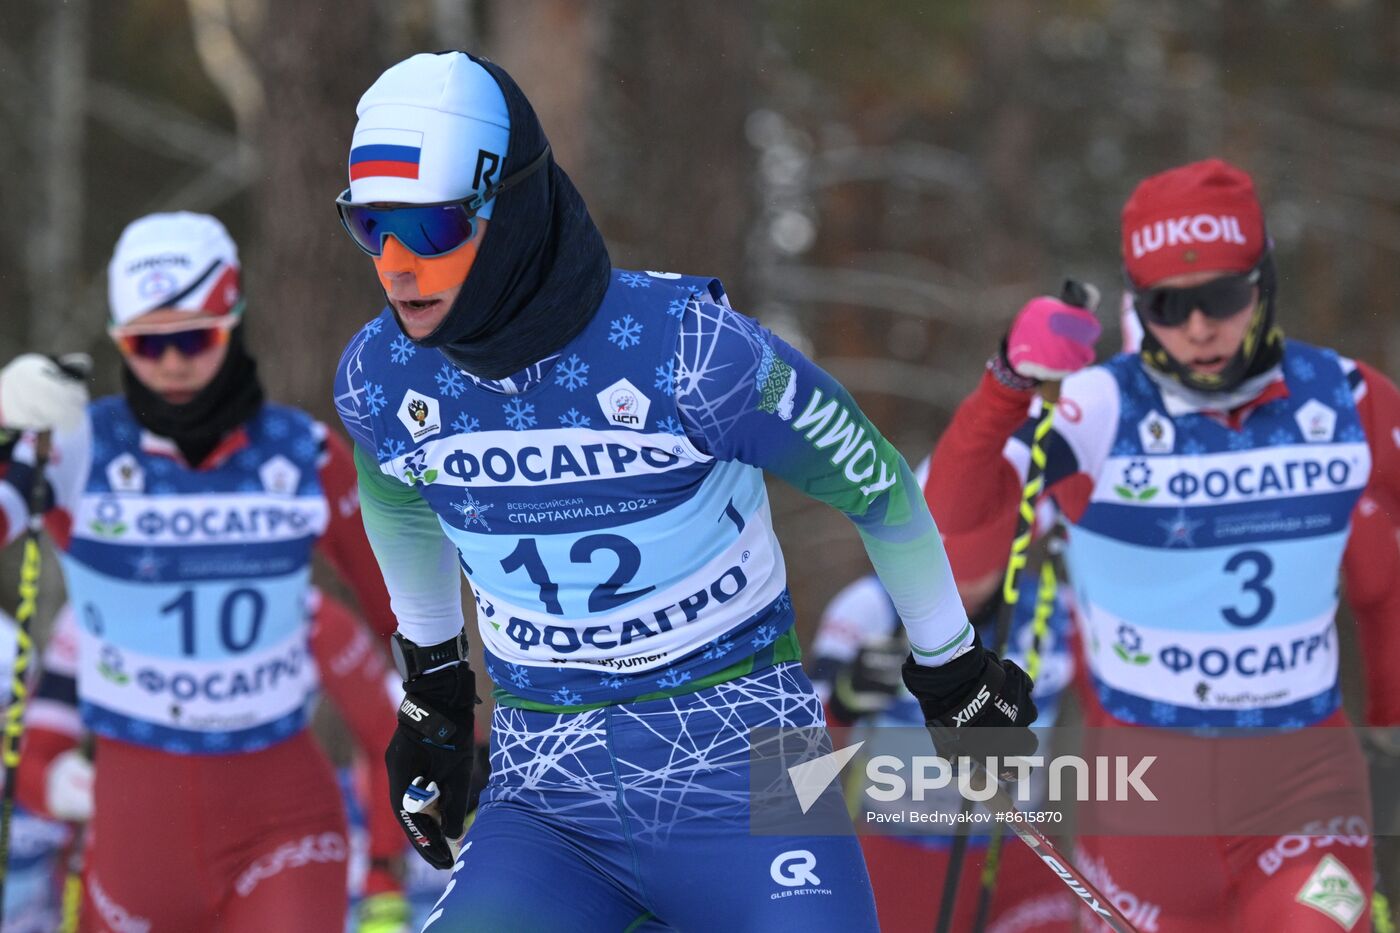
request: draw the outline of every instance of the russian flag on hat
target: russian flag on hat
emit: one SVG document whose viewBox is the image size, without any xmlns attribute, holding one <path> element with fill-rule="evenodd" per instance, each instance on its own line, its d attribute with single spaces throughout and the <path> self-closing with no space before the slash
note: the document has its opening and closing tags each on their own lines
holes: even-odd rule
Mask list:
<svg viewBox="0 0 1400 933">
<path fill-rule="evenodd" d="M 149 214 L 129 224 L 120 236 L 108 267 L 108 297 L 112 324 L 124 325 L 151 311 L 166 308 L 217 316 L 242 312 L 242 298 L 237 247 L 221 223 L 211 216 L 187 212 Z"/>
<path fill-rule="evenodd" d="M 349 176 L 352 181 L 378 176 L 417 179 L 419 175 L 423 136 L 421 132 L 391 128 L 363 129 L 355 134 L 349 159 Z"/>
<path fill-rule="evenodd" d="M 349 162 L 350 199 L 355 203 L 428 204 L 462 199 L 499 180 L 509 141 L 509 116 L 504 94 L 488 71 L 463 52 L 420 53 L 387 69 L 363 95 L 357 107 L 358 120 L 352 140 Z M 487 201 L 478 214 L 489 219 L 494 201 Z"/>
</svg>

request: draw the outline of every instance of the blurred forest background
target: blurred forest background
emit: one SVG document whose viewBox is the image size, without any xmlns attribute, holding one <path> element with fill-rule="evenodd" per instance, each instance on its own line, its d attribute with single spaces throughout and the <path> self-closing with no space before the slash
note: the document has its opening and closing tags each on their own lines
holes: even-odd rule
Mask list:
<svg viewBox="0 0 1400 933">
<path fill-rule="evenodd" d="M 718 0 L 702 3 L 673 0 L 295 0 L 4 0 L 0 5 L 0 284 L 0 360 L 26 349 L 93 352 L 98 394 L 117 389 L 117 356 L 104 337 L 106 259 L 123 225 L 150 210 L 188 209 L 218 214 L 242 245 L 250 333 L 270 394 L 336 423 L 330 400 L 331 370 L 346 339 L 381 306 L 373 271 L 334 219 L 358 97 L 385 66 L 416 51 L 463 47 L 500 61 L 529 94 L 565 167 L 587 199 L 620 267 L 719 275 L 735 303 L 813 355 L 845 384 L 912 463 L 925 456 L 1021 302 L 1074 273 L 1105 290 L 1103 356 L 1118 346 L 1118 209 L 1139 178 L 1178 163 L 1218 154 L 1253 172 L 1277 246 L 1282 324 L 1289 333 L 1361 357 L 1400 378 L 1400 5 L 1390 0 L 994 0 Z M 854 531 L 840 515 L 778 487 L 774 504 L 803 633 L 809 635 L 826 600 L 867 566 Z M 13 552 L 0 583 L 13 592 Z M 56 599 L 52 564 L 44 588 Z"/>
</svg>

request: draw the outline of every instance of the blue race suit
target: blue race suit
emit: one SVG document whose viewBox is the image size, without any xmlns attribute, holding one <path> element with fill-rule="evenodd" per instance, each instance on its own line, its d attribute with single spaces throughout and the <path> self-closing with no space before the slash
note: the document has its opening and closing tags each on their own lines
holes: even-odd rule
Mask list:
<svg viewBox="0 0 1400 933">
<path fill-rule="evenodd" d="M 492 732 L 492 779 L 432 929 L 623 930 L 643 922 L 681 927 L 874 929 L 868 881 L 853 838 L 755 838 L 746 828 L 749 728 L 822 724 L 821 706 L 800 668 L 782 556 L 773 532 L 762 470 L 774 473 L 851 516 L 906 625 L 914 652 L 925 663 L 942 663 L 972 643 L 935 527 L 908 467 L 833 380 L 782 341 L 730 308 L 716 280 L 616 270 L 592 321 L 557 354 L 507 381 L 482 382 L 400 335 L 388 308 L 351 339 L 337 373 L 336 405 L 357 446 L 365 521 L 405 636 L 422 645 L 447 640 L 460 628 L 457 566 L 472 584 L 487 666 L 499 699 Z"/>
</svg>

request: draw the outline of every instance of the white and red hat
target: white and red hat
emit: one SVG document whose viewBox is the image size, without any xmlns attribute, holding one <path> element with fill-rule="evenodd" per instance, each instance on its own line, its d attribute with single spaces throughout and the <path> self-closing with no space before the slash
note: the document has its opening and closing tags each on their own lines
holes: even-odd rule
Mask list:
<svg viewBox="0 0 1400 933">
<path fill-rule="evenodd" d="M 424 204 L 462 199 L 502 178 L 509 137 L 510 120 L 504 93 L 489 72 L 464 52 L 419 53 L 387 69 L 360 98 L 348 165 L 351 202 Z M 489 219 L 495 200 L 488 200 L 477 214 Z"/>
<path fill-rule="evenodd" d="M 1198 271 L 1243 272 L 1252 268 L 1261 258 L 1267 246 L 1263 215 L 1250 175 L 1220 159 L 1210 159 L 1175 168 L 1146 178 L 1135 189 L 1122 210 L 1122 253 L 1127 273 L 1135 285 L 1145 288 L 1172 276 Z"/>
<path fill-rule="evenodd" d="M 122 232 L 108 267 L 108 298 L 112 325 L 123 326 L 151 311 L 166 308 L 217 316 L 241 313 L 243 305 L 237 247 L 222 224 L 211 216 L 187 212 L 151 214 L 132 222 Z"/>
</svg>

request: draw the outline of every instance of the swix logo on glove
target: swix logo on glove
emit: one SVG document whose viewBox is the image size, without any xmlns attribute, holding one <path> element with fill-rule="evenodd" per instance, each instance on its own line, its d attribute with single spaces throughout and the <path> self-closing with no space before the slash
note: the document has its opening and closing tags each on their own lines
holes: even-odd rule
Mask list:
<svg viewBox="0 0 1400 933">
<path fill-rule="evenodd" d="M 980 711 L 990 698 L 990 691 L 984 683 L 979 689 L 978 694 L 961 710 L 955 713 L 953 723 L 954 727 L 960 727 L 966 725 Z"/>
<path fill-rule="evenodd" d="M 414 704 L 409 698 L 405 697 L 400 706 L 400 713 L 410 718 L 416 723 L 421 723 L 429 716 L 429 711 Z"/>
<path fill-rule="evenodd" d="M 446 742 L 456 733 L 457 728 L 448 718 L 428 707 L 413 701 L 409 696 L 405 696 L 398 709 L 398 719 L 400 723 L 414 730 L 428 741 L 441 744 Z"/>
</svg>

